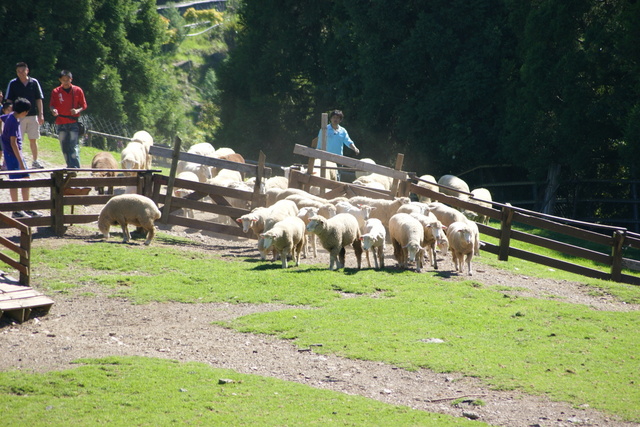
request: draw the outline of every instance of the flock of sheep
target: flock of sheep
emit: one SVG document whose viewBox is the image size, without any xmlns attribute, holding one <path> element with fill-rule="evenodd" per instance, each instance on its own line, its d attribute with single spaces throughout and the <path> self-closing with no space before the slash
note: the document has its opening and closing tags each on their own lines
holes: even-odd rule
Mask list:
<svg viewBox="0 0 640 427">
<path fill-rule="evenodd" d="M 253 232 L 258 238 L 257 248 L 262 259 L 281 260 L 283 268 L 288 268 L 289 257 L 297 267 L 302 256 L 308 258 L 317 256 L 317 240 L 329 254 L 329 270 L 345 267 L 346 247 L 351 246 L 356 256 L 357 268 L 361 269 L 362 253 L 366 255 L 367 265 L 371 268 L 369 253 L 373 254 L 375 269 L 385 268 L 384 250 L 387 243 L 391 243 L 398 267 L 406 269 L 414 264 L 417 272 L 422 271 L 424 260 L 434 269 L 438 269 L 437 254 L 443 256 L 451 252 L 455 270 L 463 273 L 465 264 L 468 275 L 473 275 L 471 263 L 472 257 L 479 254 L 480 242 L 476 221 L 487 222 L 486 218 L 469 211 L 464 213 L 444 204 L 425 198 L 413 202 L 407 197 L 398 197 L 392 200 L 361 197 L 325 199 L 318 194 L 288 187 L 288 178 L 280 176 L 270 178 L 265 182 L 266 206 L 257 208 L 237 219 L 245 233 Z M 108 239 L 110 226 L 119 224 L 122 228 L 125 242 L 130 240 L 127 223 L 147 230 L 146 246 L 150 243 L 155 234 L 154 221 L 160 218 L 160 212 L 152 200 L 136 194 L 125 194 L 111 198 L 100 213 L 98 224 L 101 233 Z M 239 172 L 226 169 L 219 170 L 202 164 L 180 161 L 176 178 L 253 191 L 251 179 L 244 181 Z M 437 183 L 432 176 L 426 175 L 419 178 L 419 185 L 467 200 L 471 194 L 475 203 L 491 206 L 491 194 L 485 189 L 470 191 L 466 183 L 454 175 L 444 175 Z M 149 147 L 154 141 L 144 130 L 144 134 L 137 133 L 123 151 L 121 167 L 137 169 L 151 168 Z M 191 146 L 190 153 L 244 163 L 244 158 L 229 148 L 214 149 L 208 142 Z M 362 186 L 388 190 L 392 179 L 382 175 L 357 173 L 354 183 Z M 96 158 L 93 167 L 105 169 L 114 168 Z M 178 197 L 185 197 L 189 192 L 177 187 L 174 194 Z M 184 212 L 192 218 L 194 213 Z"/>
</svg>

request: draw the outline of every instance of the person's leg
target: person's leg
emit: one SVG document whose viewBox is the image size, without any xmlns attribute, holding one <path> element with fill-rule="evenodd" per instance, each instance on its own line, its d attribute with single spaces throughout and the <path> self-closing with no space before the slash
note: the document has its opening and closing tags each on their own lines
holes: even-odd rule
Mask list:
<svg viewBox="0 0 640 427">
<path fill-rule="evenodd" d="M 23 187 L 21 190 L 22 196 L 22 200 L 25 201 L 29 201 L 30 199 L 30 188 L 26 187 Z"/>
<path fill-rule="evenodd" d="M 37 143 L 38 141 L 37 139 L 33 139 L 29 138 L 30 143 L 30 147 L 32 155 L 32 159 L 33 163 L 37 163 L 38 161 L 38 147 Z"/>
<path fill-rule="evenodd" d="M 78 131 L 78 123 L 70 124 L 69 141 L 68 151 L 69 155 L 69 160 L 67 160 L 67 164 L 69 168 L 80 168 L 79 136 Z"/>
<path fill-rule="evenodd" d="M 18 200 L 18 193 L 17 188 L 10 188 L 10 193 L 11 201 L 13 202 L 17 202 Z"/>
</svg>

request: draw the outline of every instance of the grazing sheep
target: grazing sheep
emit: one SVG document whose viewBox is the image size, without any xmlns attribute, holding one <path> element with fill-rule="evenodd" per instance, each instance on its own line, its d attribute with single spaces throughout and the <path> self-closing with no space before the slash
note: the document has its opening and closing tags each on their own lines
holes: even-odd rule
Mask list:
<svg viewBox="0 0 640 427">
<path fill-rule="evenodd" d="M 463 180 L 453 175 L 442 175 L 436 184 L 444 186 L 445 187 L 440 187 L 440 192 L 444 194 L 456 197 L 462 200 L 468 200 L 470 195 L 461 193 L 470 193 L 467 183 Z"/>
<path fill-rule="evenodd" d="M 455 270 L 462 272 L 463 270 L 463 259 L 466 255 L 466 262 L 468 269 L 468 275 L 472 275 L 471 259 L 473 257 L 476 238 L 474 229 L 469 226 L 469 222 L 466 221 L 462 222 L 453 222 L 447 229 L 447 236 L 449 243 L 449 247 L 451 251 Z"/>
<path fill-rule="evenodd" d="M 264 228 L 263 232 L 269 231 L 276 223 L 288 217 L 297 216 L 299 211 L 295 203 L 287 200 L 278 201 L 278 202 L 269 208 L 264 219 Z M 265 260 L 268 252 L 271 250 L 273 255 L 273 260 L 275 260 L 277 255 L 276 251 L 264 245 L 264 239 L 259 237 L 258 244 L 258 250 L 262 259 Z"/>
<path fill-rule="evenodd" d="M 363 205 L 355 206 L 348 202 L 339 202 L 335 205 L 336 213 L 347 213 L 353 215 L 358 221 L 359 227 L 361 231 L 363 230 L 365 223 L 369 218 L 373 208 L 367 205 Z"/>
<path fill-rule="evenodd" d="M 144 244 L 149 245 L 155 234 L 155 230 L 154 221 L 160 218 L 161 212 L 155 204 L 150 198 L 141 195 L 133 194 L 123 194 L 111 198 L 105 205 L 99 214 L 98 225 L 99 230 L 104 236 L 105 240 L 110 238 L 109 231 L 111 226 L 120 224 L 124 237 L 123 243 L 130 242 L 130 234 L 128 228 L 128 223 L 142 228 L 147 231 L 147 238 Z"/>
<path fill-rule="evenodd" d="M 433 176 L 428 174 L 420 176 L 418 181 L 416 185 L 425 188 L 429 189 L 436 192 L 440 191 L 438 185 L 437 187 L 437 182 Z M 427 203 L 431 203 L 431 198 L 423 195 L 419 195 L 418 198 L 419 202 Z"/>
<path fill-rule="evenodd" d="M 281 258 L 282 262 L 282 268 L 287 268 L 287 258 L 290 253 L 297 267 L 300 261 L 300 256 L 302 249 L 305 244 L 305 224 L 303 220 L 297 217 L 288 217 L 283 220 L 276 223 L 270 230 L 266 231 L 260 235 L 266 248 L 273 247 L 277 252 Z"/>
<path fill-rule="evenodd" d="M 471 191 L 472 196 L 469 202 L 471 202 L 484 207 L 490 208 L 493 206 L 491 202 L 492 198 L 491 194 L 489 190 L 485 188 L 478 188 Z M 463 213 L 470 219 L 479 222 L 486 225 L 489 221 L 489 217 L 486 215 L 480 215 L 473 211 L 465 210 Z"/>
<path fill-rule="evenodd" d="M 416 271 L 421 272 L 424 253 L 421 245 L 424 238 L 424 230 L 423 226 L 417 219 L 406 213 L 400 213 L 392 216 L 389 221 L 389 226 L 391 241 L 393 245 L 394 255 L 399 267 L 407 269 L 409 261 L 415 261 L 416 265 Z"/>
<path fill-rule="evenodd" d="M 118 165 L 117 161 L 111 153 L 104 151 L 96 153 L 91 162 L 91 169 L 117 169 Z M 92 172 L 91 175 L 95 177 L 114 177 L 116 174 L 112 171 L 105 171 L 100 171 Z M 104 186 L 99 187 L 95 187 L 99 194 L 105 194 Z M 113 194 L 113 186 L 109 186 L 106 194 Z"/>
<path fill-rule="evenodd" d="M 380 220 L 375 218 L 371 218 L 366 221 L 361 238 L 363 249 L 365 251 L 368 267 L 371 267 L 369 256 L 369 250 L 373 250 L 373 254 L 375 266 L 375 269 L 384 269 L 384 255 L 386 235 L 386 231 Z"/>
<path fill-rule="evenodd" d="M 426 249 L 426 255 L 434 269 L 438 269 L 436 254 L 436 246 L 445 234 L 442 224 L 433 214 L 429 213 L 428 215 L 416 214 L 415 213 L 410 215 L 419 221 L 423 227 L 424 236 L 420 246 Z"/>
<path fill-rule="evenodd" d="M 459 221 L 465 221 L 466 217 L 459 211 L 449 206 L 439 202 L 433 202 L 428 205 L 430 210 L 445 227 L 448 227 L 451 223 Z"/>
<path fill-rule="evenodd" d="M 133 135 L 132 140 L 134 142 L 141 142 L 145 150 L 145 156 L 144 169 L 150 169 L 152 165 L 152 156 L 150 153 L 150 148 L 153 144 L 153 138 L 148 132 L 143 130 L 144 131 L 138 131 Z"/>
<path fill-rule="evenodd" d="M 314 216 L 306 227 L 307 231 L 314 233 L 318 236 L 324 249 L 328 251 L 330 256 L 329 270 L 344 268 L 345 263 L 346 246 L 351 245 L 353 246 L 357 261 L 357 268 L 361 269 L 361 263 L 362 247 L 360 239 L 360 232 L 357 221 L 352 215 L 346 214 L 337 214 L 335 217 L 328 219 L 319 215 Z"/>
</svg>

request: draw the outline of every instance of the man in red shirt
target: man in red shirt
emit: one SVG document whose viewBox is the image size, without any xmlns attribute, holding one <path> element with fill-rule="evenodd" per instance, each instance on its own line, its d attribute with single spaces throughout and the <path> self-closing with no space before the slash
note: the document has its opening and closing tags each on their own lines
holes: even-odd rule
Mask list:
<svg viewBox="0 0 640 427">
<path fill-rule="evenodd" d="M 50 102 L 50 108 L 53 116 L 57 118 L 55 122 L 58 128 L 58 135 L 60 142 L 62 151 L 68 168 L 80 168 L 80 162 L 78 126 L 78 122 L 81 112 L 87 108 L 87 104 L 85 98 L 83 90 L 78 86 L 70 84 L 73 81 L 72 74 L 69 70 L 62 70 L 59 79 L 61 85 L 52 90 Z"/>
</svg>

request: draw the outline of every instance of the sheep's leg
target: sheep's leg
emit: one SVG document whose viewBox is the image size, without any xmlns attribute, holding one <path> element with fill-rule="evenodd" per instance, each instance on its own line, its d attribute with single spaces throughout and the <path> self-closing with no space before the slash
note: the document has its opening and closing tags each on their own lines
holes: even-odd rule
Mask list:
<svg viewBox="0 0 640 427">
<path fill-rule="evenodd" d="M 123 243 L 128 243 L 130 240 L 131 239 L 127 223 L 123 221 L 121 224 L 120 223 L 123 232 L 124 240 L 123 238 Z"/>
<path fill-rule="evenodd" d="M 423 263 L 424 254 L 424 250 L 422 249 L 420 249 L 416 255 L 416 272 L 420 273 L 422 269 Z"/>
<path fill-rule="evenodd" d="M 282 268 L 286 269 L 287 267 L 288 269 L 287 256 L 288 258 L 288 253 L 287 249 L 283 249 L 280 253 L 280 255 L 282 262 Z"/>
<path fill-rule="evenodd" d="M 338 259 L 338 269 L 344 268 L 345 264 L 346 253 L 346 249 L 343 247 L 341 248 L 340 249 Z"/>
<path fill-rule="evenodd" d="M 334 265 L 336 270 L 337 268 L 338 270 L 338 254 L 339 250 L 332 249 L 330 253 L 330 263 L 329 268 L 330 270 L 334 270 Z"/>
<path fill-rule="evenodd" d="M 403 250 L 400 245 L 399 242 L 394 239 L 392 239 L 393 249 L 394 258 L 395 258 L 399 267 L 402 267 L 402 252 Z"/>
<path fill-rule="evenodd" d="M 155 235 L 155 228 L 153 225 L 149 228 L 146 228 L 147 232 L 147 238 L 145 242 L 144 241 L 144 245 L 149 245 L 154 237 Z"/>
<path fill-rule="evenodd" d="M 300 258 L 303 248 L 306 244 L 307 243 L 305 238 L 303 236 L 303 240 L 298 243 L 294 248 L 293 255 L 295 262 L 295 267 L 299 266 L 300 262 Z"/>
<path fill-rule="evenodd" d="M 369 250 L 364 250 L 364 251 L 366 258 L 367 264 L 367 268 L 371 268 L 371 266 L 369 254 Z M 375 252 L 374 254 L 374 260 L 377 270 L 377 262 L 375 256 Z"/>
<path fill-rule="evenodd" d="M 470 253 L 466 255 L 466 261 L 468 269 L 468 274 L 469 276 L 473 275 L 473 273 L 471 265 L 471 261 L 473 254 L 473 252 Z"/>
<path fill-rule="evenodd" d="M 380 263 L 380 269 L 384 269 L 384 247 L 382 246 L 380 246 L 375 249 L 378 251 L 379 265 Z"/>
<path fill-rule="evenodd" d="M 361 270 L 361 262 L 363 249 L 361 240 L 358 238 L 353 242 L 352 246 L 353 246 L 356 257 L 357 263 L 357 268 Z M 367 262 L 368 260 L 368 250 L 367 252 Z M 369 266 L 370 268 L 370 263 Z"/>
<path fill-rule="evenodd" d="M 317 258 L 317 239 L 316 234 L 313 234 L 311 237 L 312 248 L 313 252 L 313 257 L 316 258 Z"/>
<path fill-rule="evenodd" d="M 434 269 L 436 270 L 438 269 L 437 258 L 436 250 L 436 246 L 435 242 L 431 244 L 428 249 L 429 253 L 431 254 L 433 259 L 433 263 L 432 264 Z"/>
</svg>

